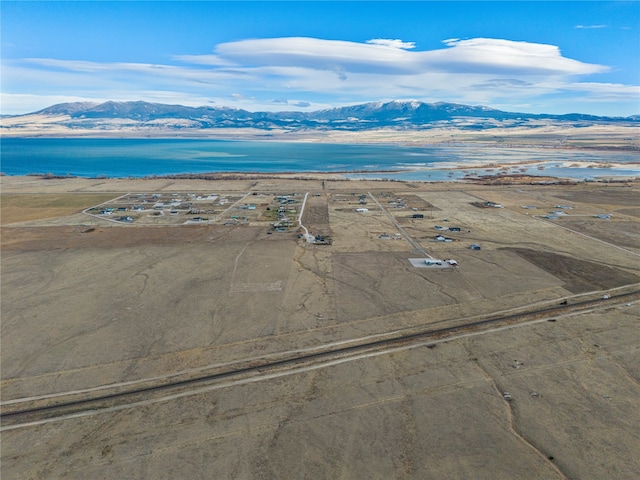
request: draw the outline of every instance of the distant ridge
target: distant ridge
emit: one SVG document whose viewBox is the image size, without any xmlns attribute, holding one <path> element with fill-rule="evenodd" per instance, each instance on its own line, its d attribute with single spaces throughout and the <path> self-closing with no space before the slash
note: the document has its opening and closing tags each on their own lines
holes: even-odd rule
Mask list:
<svg viewBox="0 0 640 480">
<path fill-rule="evenodd" d="M 482 106 L 472 106 L 447 102 L 427 103 L 414 100 L 396 100 L 388 102 L 372 102 L 356 105 L 308 112 L 294 111 L 272 112 L 251 112 L 237 108 L 204 106 L 198 107 L 191 107 L 175 104 L 165 104 L 136 101 L 123 102 L 109 101 L 102 103 L 78 102 L 57 104 L 33 113 L 40 114 L 68 115 L 74 118 L 124 118 L 146 121 L 161 118 L 199 119 L 204 118 L 252 118 L 264 120 L 271 119 L 277 120 L 288 119 L 326 121 L 345 121 L 358 119 L 362 120 L 384 122 L 395 122 L 403 120 L 407 117 L 416 122 L 424 122 L 450 119 L 456 117 L 483 117 L 499 119 L 533 118 L 538 119 L 548 118 L 552 119 L 618 121 L 638 121 L 640 114 L 627 117 L 612 117 L 573 113 L 559 115 L 555 114 L 535 114 L 516 112 L 508 112 Z"/>
<path fill-rule="evenodd" d="M 483 106 L 473 106 L 446 102 L 426 103 L 415 100 L 397 100 L 386 102 L 374 102 L 308 112 L 295 111 L 273 112 L 252 112 L 241 109 L 213 106 L 192 107 L 135 101 L 125 102 L 109 101 L 102 103 L 81 102 L 57 104 L 30 114 L 2 118 L 2 129 L 5 133 L 18 134 L 34 125 L 78 131 L 115 132 L 125 129 L 152 134 L 158 132 L 231 128 L 249 128 L 262 130 L 307 131 L 327 131 L 331 130 L 362 131 L 381 129 L 417 130 L 436 128 L 455 128 L 461 130 L 481 130 L 497 128 L 528 127 L 543 127 L 547 121 L 566 126 L 582 127 L 597 124 L 618 124 L 628 126 L 640 125 L 640 115 L 625 117 L 611 117 L 572 113 L 562 115 L 507 112 Z M 46 117 L 52 117 L 49 124 Z"/>
</svg>

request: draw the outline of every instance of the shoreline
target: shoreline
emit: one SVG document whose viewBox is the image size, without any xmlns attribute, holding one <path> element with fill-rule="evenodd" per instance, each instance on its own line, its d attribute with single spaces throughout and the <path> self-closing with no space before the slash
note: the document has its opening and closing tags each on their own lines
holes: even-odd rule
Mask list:
<svg viewBox="0 0 640 480">
<path fill-rule="evenodd" d="M 442 148 L 462 148 L 529 149 L 568 151 L 627 153 L 640 153 L 640 145 L 577 145 L 571 144 L 565 145 L 559 144 L 510 142 L 472 139 L 440 140 L 433 140 L 419 139 L 409 140 L 367 139 L 354 141 L 342 138 L 323 139 L 314 137 L 292 138 L 267 135 L 263 136 L 253 136 L 215 135 L 197 134 L 192 136 L 184 135 L 99 135 L 90 134 L 84 135 L 51 135 L 47 134 L 27 135 L 18 135 L 8 134 L 0 131 L 0 139 L 58 139 L 71 140 L 76 139 L 99 140 L 165 140 L 243 142 L 254 142 L 300 144 L 353 145 L 372 146 L 396 146 Z"/>
<path fill-rule="evenodd" d="M 12 138 L 110 139 L 170 140 L 174 139 L 297 143 L 423 146 L 434 147 L 529 148 L 542 149 L 629 152 L 640 152 L 640 125 L 613 125 L 609 124 L 579 125 L 562 123 L 554 124 L 538 124 L 527 126 L 486 128 L 481 130 L 467 129 L 451 126 L 438 126 L 431 128 L 402 129 L 384 128 L 357 131 L 345 130 L 294 130 L 278 129 L 264 130 L 252 127 L 181 130 L 162 128 L 148 128 L 122 127 L 98 131 L 90 129 L 70 129 L 57 123 L 52 118 L 41 118 L 30 125 L 17 125 L 10 119 L 3 119 L 0 126 L 0 138 Z"/>
<path fill-rule="evenodd" d="M 297 144 L 353 145 L 372 146 L 397 146 L 435 148 L 476 148 L 489 149 L 493 148 L 501 150 L 510 149 L 566 151 L 604 152 L 619 153 L 640 153 L 640 146 L 630 145 L 611 146 L 603 145 L 566 145 L 523 143 L 492 141 L 463 140 L 421 141 L 416 140 L 412 141 L 389 140 L 381 141 L 376 140 L 346 141 L 338 139 L 334 141 L 324 141 L 323 139 L 309 138 L 292 139 L 269 136 L 264 137 L 222 136 L 215 136 L 197 135 L 191 136 L 177 135 L 173 136 L 129 135 L 122 136 L 80 135 L 13 135 L 0 132 L 0 138 L 13 139 L 58 139 L 71 140 L 76 139 L 99 140 L 153 140 L 164 141 L 169 140 L 237 142 L 255 142 Z"/>
<path fill-rule="evenodd" d="M 10 175 L 0 174 L 0 184 L 11 184 L 27 182 L 37 182 L 43 184 L 55 181 L 146 182 L 159 181 L 201 181 L 208 182 L 273 180 L 294 181 L 364 182 L 382 182 L 428 184 L 436 184 L 457 183 L 494 185 L 495 184 L 576 184 L 588 182 L 593 183 L 631 183 L 640 182 L 640 171 L 635 175 L 595 175 L 589 179 L 567 177 L 544 174 L 544 169 L 538 176 L 523 172 L 499 172 L 492 174 L 465 175 L 457 178 L 430 179 L 398 179 L 390 177 L 373 178 L 376 173 L 392 175 L 408 172 L 404 171 L 366 172 L 259 172 L 221 172 L 194 174 L 183 174 L 151 175 L 138 177 L 124 176 L 120 177 L 100 176 L 93 177 L 39 174 L 17 175 Z M 372 175 L 369 177 L 352 177 L 348 175 Z"/>
<path fill-rule="evenodd" d="M 378 175 L 409 174 L 413 172 L 467 172 L 463 178 L 440 180 L 421 180 L 429 183 L 441 181 L 460 181 L 494 177 L 517 176 L 555 178 L 559 180 L 578 179 L 554 175 L 545 175 L 547 168 L 578 169 L 590 169 L 593 173 L 592 178 L 616 178 L 618 175 L 598 175 L 598 170 L 637 170 L 637 175 L 620 175 L 619 178 L 640 178 L 640 161 L 628 162 L 619 162 L 567 160 L 523 160 L 511 162 L 487 162 L 483 160 L 468 160 L 463 163 L 447 161 L 412 167 L 371 170 L 365 169 L 320 171 L 316 170 L 300 171 L 227 171 L 193 172 L 158 174 L 112 176 L 108 175 L 99 175 L 91 176 L 34 172 L 15 174 L 0 172 L 0 177 L 28 177 L 46 179 L 83 178 L 95 180 L 118 179 L 136 180 L 161 179 L 178 179 L 183 180 L 194 179 L 257 178 L 309 178 L 313 179 L 324 178 L 346 180 L 360 180 L 349 175 Z M 534 175 L 529 170 L 536 167 L 540 175 Z M 422 181 L 413 178 L 409 181 Z"/>
<path fill-rule="evenodd" d="M 52 139 L 69 140 L 80 139 L 161 141 L 165 140 L 204 141 L 208 140 L 247 143 L 265 142 L 294 144 L 298 143 L 373 147 L 380 146 L 391 146 L 412 148 L 441 149 L 452 154 L 444 161 L 434 161 L 425 157 L 424 161 L 393 162 L 389 165 L 372 165 L 370 169 L 367 165 L 353 165 L 361 168 L 349 169 L 335 169 L 329 170 L 315 169 L 270 171 L 257 169 L 252 171 L 234 170 L 235 165 L 227 165 L 230 170 L 189 171 L 186 164 L 184 172 L 146 173 L 154 168 L 152 164 L 138 172 L 127 172 L 128 168 L 116 168 L 112 173 L 88 171 L 80 174 L 72 173 L 74 168 L 64 171 L 51 165 L 38 165 L 38 170 L 26 171 L 18 166 L 7 166 L 12 172 L 0 172 L 4 176 L 16 176 L 39 177 L 45 179 L 59 178 L 118 179 L 213 179 L 236 178 L 321 178 L 347 180 L 359 180 L 363 179 L 422 182 L 456 182 L 486 178 L 500 179 L 506 176 L 579 181 L 592 181 L 596 179 L 635 180 L 640 177 L 640 156 L 633 145 L 619 145 L 615 148 L 605 145 L 594 145 L 588 148 L 579 148 L 573 145 L 543 144 L 539 145 L 525 144 L 517 145 L 498 142 L 461 141 L 457 139 L 438 144 L 423 144 L 403 142 L 400 137 L 392 141 L 372 141 L 371 135 L 357 135 L 358 142 L 329 142 L 335 138 L 326 137 L 314 140 L 297 138 L 241 139 L 223 138 L 207 139 L 200 137 L 143 137 L 121 136 L 69 137 L 44 135 L 37 137 L 8 137 L 11 140 Z M 423 172 L 425 178 L 419 178 Z"/>
</svg>

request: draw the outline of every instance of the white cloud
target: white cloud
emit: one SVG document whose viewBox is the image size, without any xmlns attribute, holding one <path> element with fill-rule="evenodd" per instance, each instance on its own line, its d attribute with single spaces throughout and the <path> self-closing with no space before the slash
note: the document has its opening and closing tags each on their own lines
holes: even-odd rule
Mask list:
<svg viewBox="0 0 640 480">
<path fill-rule="evenodd" d="M 211 54 L 205 55 L 175 55 L 171 58 L 181 61 L 185 63 L 214 66 L 233 66 L 234 64 L 224 59 L 217 55 Z"/>
<path fill-rule="evenodd" d="M 598 25 L 576 25 L 575 29 L 597 29 L 608 28 L 608 25 L 600 24 Z"/>
<path fill-rule="evenodd" d="M 415 42 L 404 42 L 399 39 L 372 39 L 365 42 L 368 44 L 378 45 L 385 46 L 398 49 L 411 49 L 415 48 Z"/>
<path fill-rule="evenodd" d="M 176 57 L 182 61 L 194 64 L 216 66 L 223 65 L 228 69 L 237 72 L 262 67 L 293 67 L 332 71 L 343 80 L 353 73 L 377 73 L 389 75 L 409 75 L 422 74 L 435 71 L 457 73 L 465 73 L 537 75 L 582 75 L 605 72 L 609 68 L 605 66 L 585 63 L 562 56 L 559 48 L 553 45 L 488 38 L 477 38 L 462 40 L 453 38 L 443 41 L 447 48 L 427 51 L 408 51 L 416 47 L 414 43 L 400 40 L 374 39 L 363 43 L 302 37 L 286 37 L 282 38 L 252 39 L 218 44 L 213 55 L 193 55 Z"/>
<path fill-rule="evenodd" d="M 436 66 L 445 71 L 455 72 L 498 73 L 510 73 L 523 75 L 581 75 L 606 72 L 610 69 L 605 66 L 585 63 L 561 56 L 559 47 L 552 45 L 487 38 L 476 38 L 467 40 L 449 40 L 445 42 L 449 49 L 427 52 L 432 66 Z"/>
<path fill-rule="evenodd" d="M 276 67 L 295 67 L 331 71 L 342 77 L 351 72 L 371 72 L 384 70 L 390 73 L 415 73 L 417 65 L 407 50 L 387 46 L 334 40 L 326 40 L 303 37 L 289 37 L 285 38 L 255 39 L 219 44 L 216 49 L 216 54 L 223 59 L 240 67 L 248 68 L 265 66 Z"/>
<path fill-rule="evenodd" d="M 27 69 L 31 66 L 45 68 L 50 75 L 76 73 L 105 76 L 124 74 L 131 75 L 135 74 L 156 79 L 164 78 L 207 83 L 241 81 L 261 83 L 264 73 L 270 71 L 280 75 L 288 69 L 332 72 L 338 79 L 345 80 L 353 74 L 369 74 L 389 76 L 417 76 L 432 73 L 499 75 L 507 74 L 524 76 L 584 75 L 608 71 L 606 66 L 585 63 L 562 56 L 557 46 L 497 39 L 478 38 L 465 40 L 451 39 L 445 41 L 447 48 L 428 51 L 407 51 L 414 44 L 397 40 L 373 40 L 363 43 L 297 37 L 291 38 L 257 39 L 219 44 L 214 55 L 184 55 L 175 58 L 193 66 L 185 66 L 116 62 L 111 63 L 33 58 L 14 62 L 10 67 Z"/>
<path fill-rule="evenodd" d="M 563 90 L 587 94 L 587 98 L 591 101 L 601 102 L 608 101 L 622 101 L 632 103 L 632 106 L 635 101 L 636 110 L 640 112 L 640 86 L 608 83 L 582 82 L 584 83 L 572 83 L 562 86 Z"/>
<path fill-rule="evenodd" d="M 446 39 L 443 48 L 416 52 L 414 43 L 396 39 L 372 39 L 364 43 L 301 37 L 244 40 L 219 44 L 211 55 L 181 55 L 173 58 L 180 64 L 168 65 L 119 62 L 106 63 L 38 58 L 2 61 L 2 88 L 5 93 L 17 95 L 38 94 L 33 97 L 10 97 L 12 109 L 23 103 L 20 113 L 33 110 L 34 98 L 43 99 L 63 98 L 141 100 L 204 106 L 212 101 L 219 105 L 232 105 L 250 110 L 281 110 L 293 107 L 322 108 L 385 98 L 418 98 L 424 101 L 450 101 L 475 104 L 533 104 L 540 96 L 566 93 L 587 98 L 605 95 L 609 98 L 638 98 L 638 87 L 612 84 L 580 83 L 576 78 L 609 71 L 608 67 L 564 57 L 557 46 L 492 38 Z M 289 103 L 273 101 L 286 98 Z"/>
</svg>

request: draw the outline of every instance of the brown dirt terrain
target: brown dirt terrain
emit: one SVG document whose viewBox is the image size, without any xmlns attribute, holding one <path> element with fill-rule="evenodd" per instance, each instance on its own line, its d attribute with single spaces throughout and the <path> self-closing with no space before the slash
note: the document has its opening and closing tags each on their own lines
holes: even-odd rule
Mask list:
<svg viewBox="0 0 640 480">
<path fill-rule="evenodd" d="M 330 234 L 330 223 L 328 205 L 328 196 L 324 194 L 319 196 L 308 197 L 307 205 L 306 205 L 303 218 L 303 223 L 313 231 L 318 233 L 322 232 L 326 234 Z"/>
<path fill-rule="evenodd" d="M 73 211 L 95 205 L 93 195 L 117 196 L 129 192 L 215 192 L 237 198 L 252 190 L 266 195 L 310 192 L 303 220 L 308 228 L 331 231 L 333 245 L 308 245 L 295 231 L 273 232 L 263 217 L 268 202 L 259 202 L 254 225 L 224 226 L 234 209 L 209 225 L 118 225 L 103 219 L 74 214 L 2 226 L 1 392 L 2 402 L 155 378 L 165 381 L 167 376 L 413 328 L 432 328 L 486 315 L 581 301 L 575 293 L 599 290 L 594 299 L 616 287 L 640 283 L 640 257 L 607 231 L 613 222 L 593 222 L 583 236 L 529 214 L 520 205 L 554 206 L 564 194 L 583 199 L 574 212 L 587 214 L 615 204 L 620 208 L 638 208 L 640 186 L 498 186 L 400 183 L 265 179 L 217 181 L 183 180 L 51 180 L 4 178 L 12 194 L 39 191 L 65 199 L 64 190 L 90 195 Z M 635 478 L 639 464 L 640 360 L 639 303 L 605 302 L 591 312 L 450 339 L 439 343 L 355 358 L 294 372 L 284 370 L 243 381 L 232 381 L 115 410 L 86 411 L 80 416 L 2 430 L 1 474 L 7 478 L 378 478 L 567 479 Z M 382 201 L 386 191 L 414 205 L 429 205 L 437 218 L 404 223 L 402 232 L 394 222 L 411 214 L 412 205 L 397 209 Z M 455 258 L 461 266 L 445 270 L 415 269 L 407 259 L 421 257 L 405 234 L 433 258 Z M 450 243 L 433 241 L 435 224 L 465 227 Z M 355 213 L 360 197 L 371 193 L 381 202 L 382 210 L 367 196 L 367 213 Z M 478 209 L 471 204 L 489 200 L 503 203 L 504 209 Z M 637 233 L 637 221 L 630 215 L 624 232 Z M 379 239 L 379 233 L 399 234 L 399 240 Z M 469 243 L 480 243 L 481 251 L 470 251 Z"/>
<path fill-rule="evenodd" d="M 564 288 L 576 294 L 598 290 L 605 290 L 640 282 L 640 276 L 615 268 L 597 263 L 548 252 L 543 252 L 526 249 L 510 248 L 509 250 L 515 253 L 565 282 Z"/>
<path fill-rule="evenodd" d="M 615 214 L 612 219 L 603 221 L 607 224 L 604 229 L 602 224 L 603 220 L 599 219 L 582 219 L 578 217 L 572 218 L 561 218 L 560 225 L 616 245 L 637 250 L 640 254 L 640 224 L 617 218 Z"/>
<path fill-rule="evenodd" d="M 223 229 L 215 229 L 208 226 L 186 225 L 179 228 L 171 227 L 108 227 L 66 226 L 20 227 L 6 228 L 3 233 L 2 246 L 3 251 L 21 250 L 19 251 L 63 250 L 74 248 L 98 248 L 107 249 L 157 245 L 171 246 L 207 243 L 223 237 L 231 236 L 241 241 L 253 236 L 256 232 L 247 227 L 234 227 Z"/>
<path fill-rule="evenodd" d="M 74 195 L 64 194 L 42 194 L 38 195 L 18 194 L 0 194 L 0 215 L 2 224 L 7 224 L 40 219 L 60 217 L 80 212 L 85 208 L 105 202 L 113 198 L 111 194 L 79 194 Z"/>
<path fill-rule="evenodd" d="M 620 208 L 622 209 L 617 209 L 616 212 L 625 215 L 629 215 L 640 218 L 640 208 Z"/>
<path fill-rule="evenodd" d="M 591 189 L 572 189 L 565 192 L 553 194 L 555 197 L 586 204 L 605 205 L 614 205 L 623 206 L 636 205 L 638 202 L 637 193 L 637 189 L 630 187 L 621 187 L 617 188 L 605 187 L 596 187 Z"/>
</svg>

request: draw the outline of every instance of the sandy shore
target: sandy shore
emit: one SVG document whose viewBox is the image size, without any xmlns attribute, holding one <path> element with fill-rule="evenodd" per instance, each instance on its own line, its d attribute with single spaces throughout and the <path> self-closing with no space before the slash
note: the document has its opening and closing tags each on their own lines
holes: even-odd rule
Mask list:
<svg viewBox="0 0 640 480">
<path fill-rule="evenodd" d="M 574 148 L 635 151 L 640 152 L 640 127 L 631 125 L 615 125 L 609 124 L 578 126 L 573 124 L 541 122 L 519 127 L 502 127 L 480 130 L 467 130 L 451 126 L 410 130 L 382 129 L 362 131 L 314 130 L 301 130 L 241 128 L 181 129 L 109 124 L 102 129 L 78 128 L 69 128 L 64 125 L 67 116 L 27 115 L 29 116 L 3 118 L 0 122 L 0 131 L 4 137 L 74 137 L 97 138 L 187 138 L 231 140 L 257 140 L 264 141 L 357 144 L 445 145 L 474 144 L 507 148 L 516 147 Z"/>
<path fill-rule="evenodd" d="M 551 162 L 539 161 L 519 161 L 511 162 L 489 163 L 480 161 L 468 160 L 464 164 L 452 162 L 442 162 L 437 164 L 437 170 L 444 170 L 450 169 L 461 170 L 477 170 L 481 169 L 498 170 L 503 170 L 504 174 L 509 170 L 529 167 L 545 163 L 550 163 L 559 168 L 583 168 L 596 169 L 595 174 L 597 170 L 603 168 L 617 170 L 621 170 L 638 169 L 640 175 L 640 161 L 623 163 L 619 162 L 599 162 L 597 163 L 585 161 L 555 161 Z"/>
</svg>

